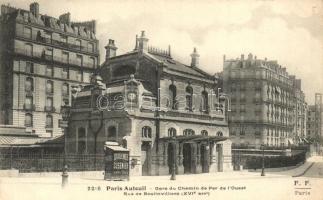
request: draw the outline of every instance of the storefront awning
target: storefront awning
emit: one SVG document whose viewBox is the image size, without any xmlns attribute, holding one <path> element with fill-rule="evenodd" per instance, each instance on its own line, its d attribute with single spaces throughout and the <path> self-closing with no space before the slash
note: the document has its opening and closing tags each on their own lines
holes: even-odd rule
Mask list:
<svg viewBox="0 0 323 200">
<path fill-rule="evenodd" d="M 294 143 L 292 139 L 288 139 L 289 144 L 291 145 L 295 144 Z"/>
<path fill-rule="evenodd" d="M 37 147 L 56 146 L 63 146 L 63 136 L 60 136 L 52 138 L 29 137 L 19 136 L 1 135 L 0 138 L 0 147 L 13 147 L 17 146 L 22 147 Z"/>
<path fill-rule="evenodd" d="M 164 137 L 159 139 L 162 141 L 170 142 L 175 140 L 176 141 L 181 142 L 179 143 L 186 142 L 203 142 L 201 141 L 216 142 L 223 141 L 227 139 L 228 139 L 228 137 L 218 136 L 206 136 L 198 135 L 186 136 L 180 135 L 182 136 L 170 137 Z"/>
</svg>

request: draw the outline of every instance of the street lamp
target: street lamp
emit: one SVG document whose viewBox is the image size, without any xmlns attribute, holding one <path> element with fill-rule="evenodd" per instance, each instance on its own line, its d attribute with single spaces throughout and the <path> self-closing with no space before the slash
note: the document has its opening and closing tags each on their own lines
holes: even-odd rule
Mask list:
<svg viewBox="0 0 323 200">
<path fill-rule="evenodd" d="M 173 152 L 172 151 L 173 155 L 173 159 L 172 168 L 172 172 L 170 180 L 176 180 L 176 138 L 174 137 L 173 136 L 172 141 L 171 143 Z"/>
<path fill-rule="evenodd" d="M 66 105 L 62 105 L 64 106 L 61 106 L 61 110 L 62 120 L 59 121 L 59 128 L 60 126 L 63 130 L 64 136 L 64 152 L 63 165 L 62 182 L 62 188 L 63 188 L 67 185 L 68 179 L 68 172 L 67 174 L 68 167 L 66 164 L 66 136 L 67 132 L 68 122 L 70 115 L 70 106 Z"/>
<path fill-rule="evenodd" d="M 262 167 L 261 176 L 265 176 L 265 156 L 264 151 L 265 147 L 264 144 L 261 145 L 262 149 Z"/>
</svg>

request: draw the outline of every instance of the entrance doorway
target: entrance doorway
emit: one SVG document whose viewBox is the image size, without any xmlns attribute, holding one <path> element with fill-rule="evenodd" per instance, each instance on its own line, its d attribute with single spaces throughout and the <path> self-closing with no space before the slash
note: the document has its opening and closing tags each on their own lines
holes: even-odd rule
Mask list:
<svg viewBox="0 0 323 200">
<path fill-rule="evenodd" d="M 168 143 L 167 152 L 168 157 L 168 161 L 167 164 L 168 162 L 169 174 L 171 174 L 172 173 L 174 161 L 174 151 L 175 151 L 174 147 L 172 143 Z M 175 172 L 176 174 L 178 169 L 176 168 L 178 167 L 175 159 L 175 163 L 176 167 L 175 165 L 176 169 L 175 167 Z"/>
<path fill-rule="evenodd" d="M 193 164 L 193 152 L 192 143 L 184 143 L 183 146 L 183 160 L 184 174 L 193 173 L 195 172 Z"/>
<path fill-rule="evenodd" d="M 147 176 L 151 175 L 150 173 L 151 159 L 151 155 L 150 157 L 151 150 L 150 143 L 148 142 L 143 142 L 141 146 L 141 158 L 142 170 L 142 174 L 143 176 Z"/>
<path fill-rule="evenodd" d="M 201 158 L 202 173 L 208 173 L 209 171 L 209 158 L 210 160 L 209 151 L 210 153 L 209 146 L 206 144 L 202 144 L 200 148 Z"/>
</svg>

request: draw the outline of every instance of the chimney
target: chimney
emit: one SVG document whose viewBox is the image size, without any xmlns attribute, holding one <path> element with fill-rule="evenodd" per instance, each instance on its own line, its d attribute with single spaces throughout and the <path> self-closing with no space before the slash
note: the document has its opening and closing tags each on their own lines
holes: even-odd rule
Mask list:
<svg viewBox="0 0 323 200">
<path fill-rule="evenodd" d="M 111 39 L 109 39 L 109 42 L 107 46 L 105 46 L 106 52 L 106 61 L 110 59 L 109 58 L 116 56 L 116 52 L 117 48 L 115 45 L 115 41 Z"/>
<path fill-rule="evenodd" d="M 243 62 L 244 58 L 244 54 L 241 54 L 241 59 Z"/>
<path fill-rule="evenodd" d="M 253 56 L 250 52 L 248 55 L 248 60 L 252 60 L 253 58 Z"/>
<path fill-rule="evenodd" d="M 227 61 L 226 60 L 226 55 L 224 53 L 223 58 L 223 62 Z"/>
<path fill-rule="evenodd" d="M 140 51 L 148 51 L 148 38 L 145 37 L 145 31 L 141 31 L 141 35 L 138 39 L 138 47 Z"/>
<path fill-rule="evenodd" d="M 200 56 L 197 52 L 196 48 L 194 47 L 193 53 L 191 55 L 191 59 L 192 57 L 191 62 L 191 67 L 198 67 L 199 65 L 199 56 Z"/>
<path fill-rule="evenodd" d="M 39 18 L 39 4 L 36 2 L 32 3 L 30 5 L 30 12 L 37 18 Z"/>
<path fill-rule="evenodd" d="M 70 23 L 70 13 L 68 12 L 69 13 L 65 13 L 59 16 L 59 19 L 62 23 L 67 24 L 69 25 Z"/>
<path fill-rule="evenodd" d="M 135 43 L 135 47 L 134 50 L 138 50 L 138 35 L 136 35 Z"/>
</svg>

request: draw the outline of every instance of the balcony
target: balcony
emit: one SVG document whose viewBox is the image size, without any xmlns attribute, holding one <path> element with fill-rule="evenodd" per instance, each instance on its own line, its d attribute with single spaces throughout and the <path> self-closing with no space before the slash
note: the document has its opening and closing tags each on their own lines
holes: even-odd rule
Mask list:
<svg viewBox="0 0 323 200">
<path fill-rule="evenodd" d="M 34 111 L 35 109 L 35 105 L 33 104 L 26 104 L 25 102 L 23 109 L 27 111 Z"/>
<path fill-rule="evenodd" d="M 55 112 L 56 111 L 55 107 L 51 106 L 45 106 L 44 109 L 44 111 L 49 112 Z"/>
<path fill-rule="evenodd" d="M 50 38 L 46 38 L 42 36 L 32 37 L 31 34 L 27 34 L 22 31 L 17 31 L 16 34 L 17 37 L 26 39 L 42 43 L 46 44 L 50 44 L 53 46 L 65 48 L 70 50 L 72 49 L 77 50 L 81 52 L 88 53 L 98 54 L 99 52 L 98 50 L 91 47 L 85 47 L 73 44 L 70 43 L 57 40 L 54 40 Z"/>
<path fill-rule="evenodd" d="M 31 57 L 35 58 L 42 59 L 52 62 L 56 62 L 65 64 L 74 65 L 82 67 L 85 67 L 94 69 L 95 65 L 94 63 L 88 62 L 81 62 L 74 60 L 67 60 L 57 56 L 45 55 L 44 52 L 31 52 L 26 50 L 22 48 L 15 48 L 14 51 L 17 54 Z"/>
</svg>

